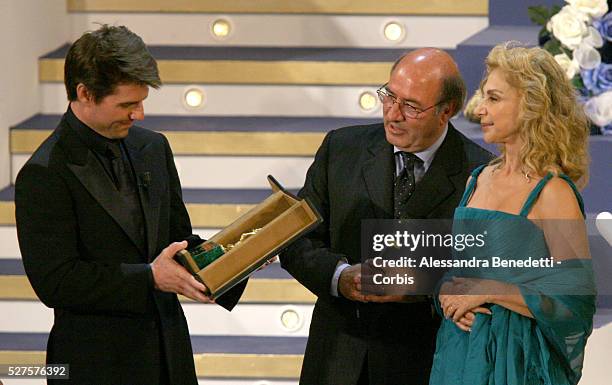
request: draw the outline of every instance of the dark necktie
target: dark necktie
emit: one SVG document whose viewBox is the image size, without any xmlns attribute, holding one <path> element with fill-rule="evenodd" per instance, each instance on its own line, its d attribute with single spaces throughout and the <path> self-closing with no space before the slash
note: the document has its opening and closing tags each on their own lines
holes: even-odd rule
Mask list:
<svg viewBox="0 0 612 385">
<path fill-rule="evenodd" d="M 112 169 L 114 181 L 115 185 L 119 191 L 126 189 L 130 186 L 130 182 L 128 173 L 121 153 L 121 149 L 119 144 L 112 143 L 108 145 L 107 150 L 107 155 L 111 162 Z"/>
<path fill-rule="evenodd" d="M 398 152 L 402 158 L 404 167 L 395 179 L 394 188 L 394 215 L 396 219 L 401 219 L 406 218 L 408 202 L 415 189 L 416 185 L 414 169 L 416 164 L 421 164 L 424 162 L 414 154 L 407 152 Z"/>
<path fill-rule="evenodd" d="M 144 249 L 147 248 L 145 244 L 146 240 L 143 214 L 140 200 L 135 180 L 133 176 L 132 169 L 127 157 L 122 155 L 122 151 L 119 143 L 109 143 L 107 150 L 107 155 L 111 162 L 115 185 L 119 192 L 120 203 L 128 214 L 124 219 L 128 226 L 136 230 L 137 235 L 136 243 Z"/>
</svg>

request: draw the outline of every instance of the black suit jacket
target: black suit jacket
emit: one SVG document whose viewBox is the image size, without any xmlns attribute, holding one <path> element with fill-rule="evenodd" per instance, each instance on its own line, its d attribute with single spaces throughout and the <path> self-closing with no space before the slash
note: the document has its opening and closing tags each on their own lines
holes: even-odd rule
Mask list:
<svg viewBox="0 0 612 385">
<path fill-rule="evenodd" d="M 65 115 L 55 131 L 34 153 L 19 173 L 15 187 L 16 218 L 19 242 L 26 273 L 36 293 L 45 305 L 54 308 L 55 318 L 47 349 L 47 363 L 70 363 L 70 382 L 60 380 L 60 384 L 158 384 L 161 368 L 166 367 L 172 384 L 197 384 L 193 356 L 186 320 L 176 295 L 155 290 L 149 263 L 171 242 L 183 240 L 193 232 L 182 198 L 181 187 L 168 142 L 163 135 L 133 126 L 124 142 L 138 181 L 138 191 L 144 214 L 146 246 L 138 242 L 137 229 L 130 228 L 119 192 L 91 150 L 80 140 Z M 218 302 L 230 310 L 236 304 L 244 287 L 244 283 Z M 165 357 L 165 365 L 160 365 L 160 357 Z"/>
<path fill-rule="evenodd" d="M 310 234 L 291 245 L 280 257 L 282 266 L 318 297 L 313 314 L 300 383 L 307 385 L 351 385 L 356 383 L 366 356 L 371 385 L 427 384 L 434 348 L 434 342 L 438 324 L 428 302 L 417 303 L 359 304 L 330 294 L 332 276 L 340 259 L 345 258 L 352 264 L 359 263 L 361 254 L 360 245 L 361 220 L 369 218 L 392 219 L 394 215 L 393 204 L 393 184 L 395 169 L 393 146 L 386 141 L 383 124 L 340 128 L 329 133 L 324 140 L 307 175 L 305 185 L 298 195 L 309 199 L 324 217 L 323 223 Z M 410 218 L 451 218 L 462 196 L 469 173 L 477 166 L 491 160 L 491 154 L 463 136 L 449 123 L 447 135 L 437 152 L 433 161 L 408 202 Z"/>
</svg>

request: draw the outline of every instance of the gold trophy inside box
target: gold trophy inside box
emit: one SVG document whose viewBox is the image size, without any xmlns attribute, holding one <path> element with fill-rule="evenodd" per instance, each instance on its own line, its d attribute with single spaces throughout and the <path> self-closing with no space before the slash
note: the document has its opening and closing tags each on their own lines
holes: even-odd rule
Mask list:
<svg viewBox="0 0 612 385">
<path fill-rule="evenodd" d="M 268 180 L 274 193 L 208 240 L 197 246 L 177 253 L 176 259 L 210 289 L 210 297 L 217 298 L 246 278 L 278 253 L 291 242 L 316 227 L 323 220 L 314 207 L 306 200 L 301 199 L 286 191 L 270 174 Z"/>
</svg>

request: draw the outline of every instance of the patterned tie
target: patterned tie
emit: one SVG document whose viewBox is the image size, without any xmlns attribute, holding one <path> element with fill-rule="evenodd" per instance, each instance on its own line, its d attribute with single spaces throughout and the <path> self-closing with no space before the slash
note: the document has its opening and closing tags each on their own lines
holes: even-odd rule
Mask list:
<svg viewBox="0 0 612 385">
<path fill-rule="evenodd" d="M 407 208 L 409 199 L 414 191 L 416 186 L 414 169 L 416 164 L 421 164 L 424 162 L 414 154 L 407 152 L 398 152 L 402 158 L 404 166 L 400 173 L 396 176 L 394 184 L 394 214 L 396 219 L 402 219 L 407 217 Z"/>
</svg>

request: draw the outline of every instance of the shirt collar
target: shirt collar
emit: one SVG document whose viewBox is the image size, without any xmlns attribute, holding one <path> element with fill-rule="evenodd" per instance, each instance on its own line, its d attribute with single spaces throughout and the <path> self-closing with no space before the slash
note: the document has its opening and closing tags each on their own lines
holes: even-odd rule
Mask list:
<svg viewBox="0 0 612 385">
<path fill-rule="evenodd" d="M 119 140 L 113 140 L 105 137 L 99 134 L 77 118 L 69 105 L 66 115 L 66 118 L 69 124 L 74 130 L 86 146 L 100 155 L 107 156 L 110 146 L 119 146 L 120 142 Z"/>
<path fill-rule="evenodd" d="M 413 153 L 416 156 L 422 160 L 424 169 L 427 170 L 433 161 L 435 154 L 441 145 L 445 138 L 447 134 L 448 130 L 448 123 L 447 123 L 442 134 L 440 136 L 431 146 L 424 150 L 419 152 Z M 394 145 L 394 154 L 403 151 Z"/>
</svg>

